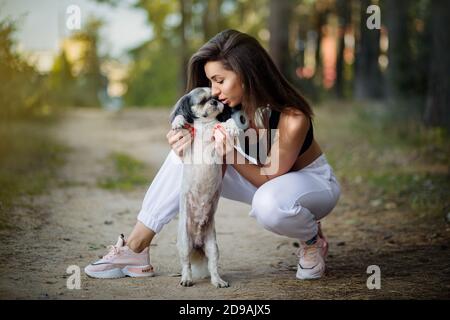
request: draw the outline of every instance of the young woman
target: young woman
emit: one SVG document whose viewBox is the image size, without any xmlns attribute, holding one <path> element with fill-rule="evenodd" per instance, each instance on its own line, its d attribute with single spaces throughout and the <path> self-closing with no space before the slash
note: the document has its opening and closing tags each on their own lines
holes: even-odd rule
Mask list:
<svg viewBox="0 0 450 320">
<path fill-rule="evenodd" d="M 299 261 L 296 277 L 300 279 L 320 278 L 324 274 L 327 243 L 320 230 L 319 220 L 331 212 L 339 198 L 340 188 L 332 169 L 314 138 L 311 107 L 299 93 L 286 81 L 262 46 L 252 36 L 233 30 L 225 30 L 211 39 L 192 56 L 189 63 L 189 76 L 187 92 L 196 87 L 211 87 L 213 95 L 232 108 L 240 107 L 250 121 L 250 127 L 256 129 L 278 129 L 270 149 L 278 151 L 276 171 L 268 167 L 272 160 L 270 151 L 265 165 L 249 163 L 243 160 L 242 150 L 231 147 L 231 140 L 220 127 L 215 132 L 216 150 L 225 157 L 229 157 L 231 152 L 234 159 L 233 163 L 224 166 L 222 197 L 251 204 L 251 215 L 266 229 L 275 233 L 300 240 Z M 154 236 L 178 213 L 180 188 L 183 166 L 181 157 L 192 141 L 189 130 L 171 131 L 166 136 L 172 149 L 148 190 L 134 228 L 126 241 L 122 235 L 106 256 L 84 268 L 89 276 L 100 278 L 113 278 L 127 276 L 152 276 L 153 272 L 149 257 L 149 246 Z"/>
</svg>

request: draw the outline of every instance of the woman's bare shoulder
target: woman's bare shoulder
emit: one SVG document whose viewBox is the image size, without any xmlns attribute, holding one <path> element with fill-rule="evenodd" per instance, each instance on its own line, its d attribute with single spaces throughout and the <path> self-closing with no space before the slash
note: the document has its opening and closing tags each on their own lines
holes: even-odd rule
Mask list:
<svg viewBox="0 0 450 320">
<path fill-rule="evenodd" d="M 282 111 L 280 115 L 285 118 L 295 118 L 300 119 L 298 118 L 303 118 L 307 119 L 308 118 L 306 114 L 302 111 L 294 107 L 285 107 Z"/>
<path fill-rule="evenodd" d="M 282 119 L 283 122 L 303 122 L 309 118 L 300 110 L 296 108 L 292 107 L 287 107 L 282 110 L 282 111 L 280 115 L 280 120 Z"/>
<path fill-rule="evenodd" d="M 300 131 L 304 131 L 309 127 L 309 123 L 308 118 L 302 111 L 293 107 L 288 107 L 283 109 L 280 116 L 279 128 L 282 129 L 287 128 L 295 134 Z"/>
</svg>

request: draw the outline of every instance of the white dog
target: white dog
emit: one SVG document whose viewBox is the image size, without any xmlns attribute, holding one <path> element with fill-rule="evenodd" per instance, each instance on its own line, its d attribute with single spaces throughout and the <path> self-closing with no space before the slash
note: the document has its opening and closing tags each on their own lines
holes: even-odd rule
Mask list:
<svg viewBox="0 0 450 320">
<path fill-rule="evenodd" d="M 182 276 L 180 284 L 184 286 L 193 286 L 193 277 L 206 277 L 209 272 L 213 286 L 220 288 L 230 286 L 227 282 L 221 279 L 218 273 L 218 262 L 219 254 L 216 237 L 214 218 L 221 192 L 222 174 L 222 163 L 215 151 L 212 137 L 214 128 L 221 121 L 217 120 L 226 107 L 218 100 L 211 96 L 211 89 L 206 88 L 196 88 L 184 96 L 177 102 L 171 115 L 172 128 L 178 130 L 184 127 L 186 123 L 193 124 L 195 134 L 191 147 L 183 156 L 184 165 L 180 198 L 180 212 L 177 244 L 182 268 Z M 223 126 L 232 137 L 236 137 L 239 133 L 239 129 L 233 119 L 228 119 Z"/>
</svg>

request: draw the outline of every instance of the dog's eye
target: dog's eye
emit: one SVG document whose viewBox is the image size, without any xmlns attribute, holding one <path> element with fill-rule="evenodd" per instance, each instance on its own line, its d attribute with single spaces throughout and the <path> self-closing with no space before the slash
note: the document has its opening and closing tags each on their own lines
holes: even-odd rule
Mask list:
<svg viewBox="0 0 450 320">
<path fill-rule="evenodd" d="M 207 103 L 209 101 L 213 99 L 211 98 L 206 97 L 204 98 L 200 101 L 201 106 L 202 105 L 203 105 Z"/>
</svg>

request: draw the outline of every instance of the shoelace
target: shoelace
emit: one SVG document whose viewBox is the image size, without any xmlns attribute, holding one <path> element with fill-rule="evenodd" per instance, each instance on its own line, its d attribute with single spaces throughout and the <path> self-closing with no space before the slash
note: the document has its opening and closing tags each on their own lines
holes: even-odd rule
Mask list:
<svg viewBox="0 0 450 320">
<path fill-rule="evenodd" d="M 113 245 L 109 245 L 108 248 L 109 251 L 108 252 L 103 258 L 104 259 L 109 259 L 115 256 L 120 252 L 119 248 Z"/>
<path fill-rule="evenodd" d="M 304 258 L 307 260 L 313 260 L 315 255 L 319 253 L 320 254 L 319 250 L 323 249 L 322 248 L 321 244 L 319 247 L 319 242 L 317 242 L 311 245 L 301 245 L 301 247 L 297 250 L 296 255 L 300 258 Z"/>
</svg>

